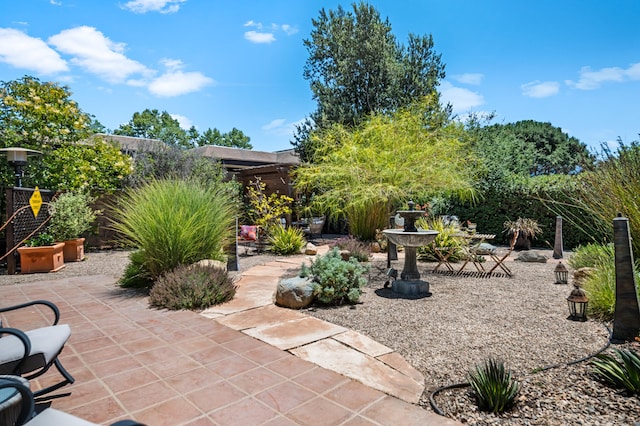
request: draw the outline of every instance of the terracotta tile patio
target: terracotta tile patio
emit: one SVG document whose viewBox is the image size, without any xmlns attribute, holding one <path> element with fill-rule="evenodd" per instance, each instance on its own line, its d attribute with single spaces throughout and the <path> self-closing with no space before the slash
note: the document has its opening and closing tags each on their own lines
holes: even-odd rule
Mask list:
<svg viewBox="0 0 640 426">
<path fill-rule="evenodd" d="M 77 381 L 58 392 L 71 394 L 51 401 L 51 406 L 100 424 L 106 424 L 129 417 L 150 426 L 172 425 L 444 425 L 457 423 L 428 412 L 417 406 L 367 386 L 345 376 L 324 368 L 195 312 L 154 310 L 148 307 L 147 298 L 135 292 L 118 288 L 111 277 L 98 275 L 3 286 L 0 291 L 3 306 L 39 299 L 50 300 L 58 305 L 62 314 L 61 322 L 71 324 L 72 335 L 61 356 L 63 363 Z M 53 371 L 31 384 L 36 389 L 57 378 L 57 372 Z M 30 327 L 43 324 L 28 323 L 12 317 L 11 326 Z M 375 350 L 388 357 L 385 351 L 374 345 Z"/>
</svg>

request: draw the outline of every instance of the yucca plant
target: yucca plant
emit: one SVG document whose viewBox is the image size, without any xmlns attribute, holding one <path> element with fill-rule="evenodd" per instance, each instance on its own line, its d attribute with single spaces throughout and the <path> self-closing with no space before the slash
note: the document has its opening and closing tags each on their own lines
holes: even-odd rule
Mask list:
<svg viewBox="0 0 640 426">
<path fill-rule="evenodd" d="M 633 394 L 640 394 L 640 356 L 634 350 L 620 349 L 612 349 L 620 360 L 613 356 L 606 354 L 598 354 L 595 360 L 591 362 L 594 368 L 593 372 L 597 377 L 614 386 L 625 388 Z"/>
<path fill-rule="evenodd" d="M 270 226 L 267 231 L 270 250 L 275 254 L 284 255 L 299 254 L 306 243 L 306 239 L 304 237 L 304 233 L 300 228 L 290 227 L 286 228 L 278 224 Z"/>
<path fill-rule="evenodd" d="M 490 358 L 482 364 L 476 366 L 475 369 L 468 374 L 470 384 L 473 390 L 480 409 L 496 413 L 500 413 L 512 407 L 519 392 L 520 386 L 518 382 L 513 379 L 510 371 L 506 370 L 503 362 Z"/>
</svg>

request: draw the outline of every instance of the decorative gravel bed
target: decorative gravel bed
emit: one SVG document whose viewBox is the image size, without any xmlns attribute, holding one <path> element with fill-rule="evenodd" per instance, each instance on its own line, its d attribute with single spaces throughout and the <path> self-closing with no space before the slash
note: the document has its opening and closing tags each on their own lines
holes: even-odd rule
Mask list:
<svg viewBox="0 0 640 426">
<path fill-rule="evenodd" d="M 566 364 L 589 356 L 607 345 L 609 332 L 602 323 L 593 320 L 583 323 L 569 321 L 566 299 L 572 286 L 553 284 L 555 261 L 551 260 L 545 264 L 508 261 L 515 278 L 476 278 L 426 273 L 436 264 L 418 263 L 423 278 L 430 282 L 431 297 L 411 299 L 397 297 L 391 290 L 384 288 L 386 261 L 372 261 L 367 289 L 358 306 L 316 307 L 304 310 L 308 314 L 358 331 L 395 350 L 424 375 L 426 387 L 420 403 L 426 410 L 433 410 L 428 400 L 432 392 L 446 386 L 467 381 L 466 372 L 489 357 L 500 358 L 522 384 L 518 404 L 508 413 L 496 415 L 478 411 L 468 387 L 444 390 L 434 395 L 436 406 L 447 416 L 467 424 L 482 425 L 640 425 L 640 396 L 628 396 L 597 381 L 591 376 L 588 361 L 570 365 Z M 87 261 L 67 264 L 66 268 L 56 273 L 0 276 L 0 285 L 51 280 L 80 275 L 102 274 L 119 278 L 128 260 L 128 252 L 124 251 L 87 252 Z M 240 257 L 241 271 L 277 259 L 274 255 Z M 640 341 L 623 345 L 640 351 Z M 400 271 L 403 263 L 394 260 L 393 266 Z M 550 258 L 552 251 L 540 251 Z M 556 367 L 533 373 L 548 366 Z"/>
<path fill-rule="evenodd" d="M 432 392 L 448 385 L 467 382 L 467 372 L 490 357 L 502 360 L 521 384 L 521 392 L 516 406 L 507 413 L 496 415 L 478 411 L 469 387 L 442 390 L 433 397 L 437 408 L 446 416 L 468 424 L 541 425 L 640 425 L 640 397 L 626 395 L 595 380 L 587 361 L 571 365 L 566 364 L 585 358 L 607 346 L 609 331 L 602 323 L 591 320 L 584 323 L 567 320 L 568 310 L 566 299 L 572 286 L 554 284 L 552 251 L 540 251 L 552 260 L 546 263 L 508 262 L 515 274 L 513 278 L 476 278 L 428 273 L 436 264 L 418 262 L 422 278 L 430 282 L 431 297 L 411 299 L 399 297 L 384 287 L 386 262 L 373 262 L 366 291 L 359 305 L 338 307 L 315 307 L 305 310 L 308 314 L 360 332 L 395 350 L 424 375 L 426 389 L 419 402 L 426 410 L 433 410 L 429 401 Z M 622 345 L 640 351 L 640 342 Z M 393 267 L 401 271 L 402 262 L 394 262 Z"/>
</svg>

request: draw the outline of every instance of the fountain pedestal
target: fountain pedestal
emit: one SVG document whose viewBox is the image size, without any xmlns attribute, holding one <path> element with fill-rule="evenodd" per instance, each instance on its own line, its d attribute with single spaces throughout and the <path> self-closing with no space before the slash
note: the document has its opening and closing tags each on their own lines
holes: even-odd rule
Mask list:
<svg viewBox="0 0 640 426">
<path fill-rule="evenodd" d="M 404 266 L 400 276 L 401 280 L 394 280 L 392 284 L 392 290 L 397 293 L 404 295 L 414 296 L 421 295 L 430 295 L 429 290 L 429 283 L 420 279 L 420 274 L 417 267 L 417 248 L 421 246 L 426 245 L 433 241 L 438 234 L 438 231 L 426 230 L 418 230 L 414 227 L 415 231 L 410 231 L 398 229 L 387 229 L 382 231 L 385 236 L 393 243 L 404 247 L 405 255 Z M 420 215 L 424 212 L 418 210 L 398 211 L 398 213 L 405 218 L 405 224 L 407 219 L 403 214 Z M 413 226 L 413 220 L 410 225 Z"/>
</svg>

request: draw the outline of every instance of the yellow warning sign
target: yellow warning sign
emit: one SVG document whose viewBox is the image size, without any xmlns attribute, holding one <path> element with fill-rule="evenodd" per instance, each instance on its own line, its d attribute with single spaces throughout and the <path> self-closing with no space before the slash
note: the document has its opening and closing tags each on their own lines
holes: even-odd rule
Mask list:
<svg viewBox="0 0 640 426">
<path fill-rule="evenodd" d="M 30 198 L 29 203 L 35 218 L 38 214 L 40 210 L 42 203 L 42 197 L 38 187 L 36 186 L 35 190 Z"/>
</svg>

